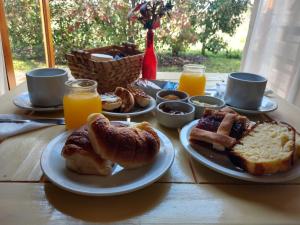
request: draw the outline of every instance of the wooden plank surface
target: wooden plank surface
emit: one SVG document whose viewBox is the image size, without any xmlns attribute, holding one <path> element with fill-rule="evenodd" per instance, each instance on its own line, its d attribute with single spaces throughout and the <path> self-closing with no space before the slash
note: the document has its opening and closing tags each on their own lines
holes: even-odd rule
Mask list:
<svg viewBox="0 0 300 225">
<path fill-rule="evenodd" d="M 55 126 L 49 128 L 43 129 L 9 138 L 0 144 L 0 181 L 26 181 L 37 182 L 40 180 L 42 173 L 39 163 L 40 157 L 44 148 L 46 147 L 50 140 L 65 130 L 64 126 Z M 172 142 L 176 152 L 176 158 L 169 172 L 159 180 L 162 182 L 182 182 L 195 183 L 195 179 L 192 172 L 189 157 L 185 152 L 180 151 L 181 145 L 178 139 L 178 134 L 177 130 L 173 130 L 161 127 L 156 121 L 154 115 L 149 114 L 134 118 L 133 121 L 141 122 L 142 121 L 148 121 L 163 132 L 167 134 Z M 0 113 L 14 113 L 21 114 L 26 113 L 32 116 L 47 117 L 61 117 L 63 116 L 62 112 L 46 113 L 31 113 L 27 111 L 23 111 L 14 106 L 12 102 L 12 98 L 26 89 L 26 85 L 23 84 L 15 90 L 0 98 L 0 102 L 3 103 L 0 107 Z M 11 163 L 7 163 L 7 159 L 12 159 Z M 116 120 L 121 120 L 117 118 L 110 118 Z"/>
<path fill-rule="evenodd" d="M 64 131 L 64 126 L 53 126 L 55 127 L 46 128 L 16 136 L 3 141 L 0 145 L 0 181 L 29 181 L 38 182 L 42 176 L 42 172 L 40 166 L 40 158 L 43 150 L 46 146 L 49 141 L 53 138 L 59 134 Z"/>
<path fill-rule="evenodd" d="M 154 114 L 149 114 L 134 118 L 132 121 L 148 121 L 154 126 L 169 136 L 176 151 L 176 159 L 168 173 L 157 182 L 144 189 L 126 195 L 111 197 L 88 197 L 76 195 L 60 189 L 48 182 L 44 183 L 40 182 L 41 171 L 39 165 L 39 158 L 44 148 L 52 138 L 64 130 L 64 126 L 57 126 L 39 130 L 5 140 L 0 145 L 0 224 L 95 224 L 109 223 L 114 224 L 247 224 L 299 224 L 300 218 L 300 187 L 299 179 L 290 183 L 265 185 L 243 182 L 227 177 L 212 171 L 191 159 L 185 152 L 180 144 L 178 130 L 170 129 L 161 126 L 156 122 Z M 279 109 L 269 115 L 276 119 L 286 121 L 292 124 L 299 130 L 300 122 L 297 118 L 300 114 L 299 109 L 274 96 L 279 104 Z M 0 98 L 0 113 L 33 114 L 17 109 L 11 102 L 12 98 L 27 88 L 24 84 L 15 90 Z M 62 112 L 56 113 L 35 113 L 36 116 L 55 117 L 62 117 Z"/>
<path fill-rule="evenodd" d="M 43 150 L 51 139 L 64 130 L 64 127 L 58 126 L 36 131 L 15 137 L 9 139 L 0 144 L 0 164 L 0 181 L 31 181 L 35 182 L 39 181 L 42 173 L 39 164 L 39 158 Z M 176 158 L 169 172 L 158 181 L 161 182 L 202 183 L 225 183 L 232 184 L 241 182 L 237 180 L 217 173 L 201 165 L 190 157 L 184 150 L 179 140 L 179 134 L 177 130 L 166 128 L 158 124 L 155 118 L 154 114 L 148 114 L 131 119 L 137 122 L 148 121 L 155 127 L 168 135 L 172 142 L 176 152 Z M 300 131 L 300 121 L 296 119 L 300 113 L 299 109 L 274 95 L 273 96 L 279 104 L 278 110 L 268 115 L 276 119 L 285 121 L 294 125 Z M 12 98 L 26 89 L 26 85 L 24 84 L 4 96 L 0 97 L 0 113 L 7 113 L 28 114 L 31 112 L 20 110 L 12 104 Z M 54 113 L 38 113 L 30 114 L 35 116 L 58 117 L 63 117 L 62 112 L 56 112 Z M 263 119 L 263 116 L 252 116 L 251 119 Z M 12 163 L 8 164 L 5 162 L 12 157 Z M 300 178 L 292 181 L 294 183 L 300 183 Z M 119 118 L 110 118 L 114 120 Z"/>
<path fill-rule="evenodd" d="M 64 224 L 77 224 L 94 223 L 101 224 L 105 223 L 116 224 L 236 224 L 299 224 L 300 218 L 299 210 L 300 204 L 300 185 L 271 185 L 267 186 L 261 185 L 207 185 L 185 184 L 155 184 L 134 193 L 112 197 L 88 197 L 76 195 L 62 190 L 49 183 L 39 184 L 0 183 L 0 215 L 1 223 L 6 225 L 15 224 L 53 224 L 57 225 Z"/>
</svg>

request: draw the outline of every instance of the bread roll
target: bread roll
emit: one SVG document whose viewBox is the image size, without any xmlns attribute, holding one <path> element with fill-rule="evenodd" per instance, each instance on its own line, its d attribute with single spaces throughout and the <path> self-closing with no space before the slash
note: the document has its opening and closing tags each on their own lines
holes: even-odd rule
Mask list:
<svg viewBox="0 0 300 225">
<path fill-rule="evenodd" d="M 151 98 L 143 91 L 140 89 L 132 86 L 128 86 L 128 89 L 132 94 L 134 96 L 135 104 L 141 107 L 145 107 L 149 105 L 150 103 Z"/>
<path fill-rule="evenodd" d="M 113 162 L 104 159 L 94 152 L 94 151 L 90 141 L 88 135 L 87 127 L 85 126 L 73 132 L 67 139 L 62 151 L 62 155 L 66 160 L 66 167 L 80 174 L 99 175 L 110 175 L 112 171 Z"/>
<path fill-rule="evenodd" d="M 102 108 L 107 111 L 112 111 L 121 107 L 122 103 L 122 102 L 121 98 L 112 93 L 106 93 L 102 95 L 101 94 Z"/>
<path fill-rule="evenodd" d="M 101 114 L 91 114 L 88 118 L 88 130 L 90 139 L 96 153 L 100 155 L 103 158 L 117 163 L 126 168 L 136 168 L 151 163 L 154 159 L 160 148 L 160 141 L 158 136 L 154 130 L 150 126 L 147 122 L 140 123 L 132 126 L 122 127 L 112 125 L 108 119 Z"/>
</svg>

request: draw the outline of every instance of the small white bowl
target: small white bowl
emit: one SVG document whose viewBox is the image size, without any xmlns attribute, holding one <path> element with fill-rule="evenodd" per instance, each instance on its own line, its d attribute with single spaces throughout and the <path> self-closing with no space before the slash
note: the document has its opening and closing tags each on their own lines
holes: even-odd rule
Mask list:
<svg viewBox="0 0 300 225">
<path fill-rule="evenodd" d="M 165 101 L 157 105 L 156 110 L 156 115 L 157 121 L 161 124 L 166 127 L 173 128 L 180 128 L 194 119 L 195 108 L 193 105 L 180 101 Z M 163 111 L 164 106 L 172 110 L 174 110 L 184 112 L 184 114 L 173 114 Z"/>
<path fill-rule="evenodd" d="M 158 92 L 157 92 L 156 96 L 156 100 L 157 104 L 162 103 L 160 102 L 171 101 L 178 101 L 187 102 L 189 96 L 186 92 L 174 90 L 162 90 Z M 163 98 L 168 95 L 174 95 L 178 97 L 179 99 L 174 100 L 170 100 Z"/>
<path fill-rule="evenodd" d="M 210 96 L 193 96 L 188 99 L 188 103 L 192 104 L 195 108 L 195 118 L 197 119 L 201 117 L 202 116 L 205 109 L 208 108 L 216 110 L 223 108 L 225 105 L 225 103 L 222 99 Z M 217 105 L 215 106 L 201 106 L 192 102 L 195 100 L 201 103 L 204 103 L 212 105 Z"/>
</svg>

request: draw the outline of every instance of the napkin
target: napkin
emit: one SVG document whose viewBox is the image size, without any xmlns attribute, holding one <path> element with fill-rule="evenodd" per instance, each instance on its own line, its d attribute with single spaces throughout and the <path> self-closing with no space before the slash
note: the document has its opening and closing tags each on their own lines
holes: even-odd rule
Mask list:
<svg viewBox="0 0 300 225">
<path fill-rule="evenodd" d="M 43 123 L 33 122 L 19 123 L 7 122 L 1 122 L 0 125 L 0 142 L 10 137 L 27 132 L 43 128 L 48 127 L 56 125 L 54 124 Z M 24 117 L 19 115 L 9 114 L 0 114 L 0 119 L 28 119 L 28 117 Z"/>
</svg>

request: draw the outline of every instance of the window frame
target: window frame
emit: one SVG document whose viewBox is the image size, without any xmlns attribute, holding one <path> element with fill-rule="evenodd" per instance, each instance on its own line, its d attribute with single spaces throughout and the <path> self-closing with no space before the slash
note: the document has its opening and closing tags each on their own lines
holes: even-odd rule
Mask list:
<svg viewBox="0 0 300 225">
<path fill-rule="evenodd" d="M 16 80 L 13 63 L 12 53 L 10 45 L 9 34 L 5 13 L 5 9 L 4 0 L 0 0 L 0 32 L 3 49 L 4 59 L 5 66 L 8 85 L 9 90 L 10 90 L 16 87 Z M 40 7 L 41 11 L 41 15 L 43 35 L 43 39 L 45 55 L 47 67 L 55 67 L 55 56 L 53 42 L 51 24 L 51 18 L 50 13 L 49 0 L 39 0 Z"/>
</svg>

